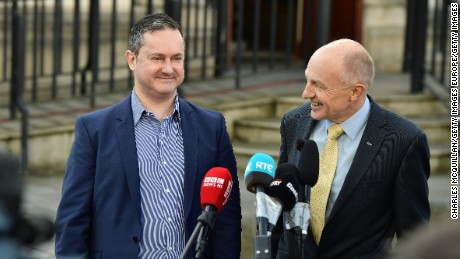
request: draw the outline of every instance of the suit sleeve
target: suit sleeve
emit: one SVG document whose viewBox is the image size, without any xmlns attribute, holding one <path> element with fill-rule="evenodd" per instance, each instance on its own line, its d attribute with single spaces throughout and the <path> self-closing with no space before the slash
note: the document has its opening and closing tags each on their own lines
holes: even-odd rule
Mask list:
<svg viewBox="0 0 460 259">
<path fill-rule="evenodd" d="M 232 259 L 240 258 L 241 246 L 241 218 L 240 191 L 237 173 L 236 161 L 232 145 L 227 131 L 224 117 L 220 114 L 220 138 L 218 144 L 218 162 L 219 166 L 227 168 L 231 173 L 233 180 L 233 185 L 231 195 L 227 203 L 220 213 L 217 215 L 212 240 L 212 244 L 213 258 Z"/>
<path fill-rule="evenodd" d="M 91 203 L 93 191 L 95 168 L 95 162 L 96 152 L 95 148 L 92 144 L 83 120 L 79 118 L 76 123 L 75 130 L 75 139 L 67 162 L 67 166 L 63 182 L 61 200 L 57 211 L 56 222 L 56 231 L 55 252 L 58 259 L 62 256 L 85 257 L 89 256 L 89 245 L 91 213 Z"/>
<path fill-rule="evenodd" d="M 428 186 L 427 181 L 430 174 L 430 169 L 429 158 L 430 160 L 429 148 L 426 136 L 422 131 L 415 138 L 409 147 L 404 157 L 396 180 L 394 196 L 396 224 L 396 231 L 398 239 L 402 237 L 415 226 L 422 223 L 427 223 L 430 218 L 430 207 L 428 197 Z"/>
<path fill-rule="evenodd" d="M 280 128 L 280 133 L 281 141 L 280 148 L 279 152 L 278 165 L 282 163 L 287 162 L 287 150 L 286 127 L 286 115 L 284 115 L 281 121 Z"/>
</svg>

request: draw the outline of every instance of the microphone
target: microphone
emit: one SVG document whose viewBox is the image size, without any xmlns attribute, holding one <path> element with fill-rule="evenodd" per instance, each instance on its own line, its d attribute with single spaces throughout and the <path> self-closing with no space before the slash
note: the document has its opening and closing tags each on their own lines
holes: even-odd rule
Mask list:
<svg viewBox="0 0 460 259">
<path fill-rule="evenodd" d="M 262 153 L 255 153 L 250 159 L 245 170 L 244 179 L 248 191 L 255 193 L 258 191 L 256 189 L 261 187 L 265 188 L 269 186 L 273 179 L 275 175 L 275 164 L 274 159 L 270 156 L 266 154 Z"/>
<path fill-rule="evenodd" d="M 267 202 L 267 206 L 271 212 L 269 215 L 269 232 L 271 232 L 276 224 L 281 213 L 282 212 L 290 211 L 294 207 L 298 200 L 299 193 L 299 184 L 297 178 L 298 173 L 298 169 L 294 165 L 287 163 L 282 163 L 276 170 L 276 178 L 272 182 L 266 192 L 268 196 Z"/>
<path fill-rule="evenodd" d="M 254 259 L 271 259 L 271 238 L 268 234 L 268 221 L 269 215 L 266 204 L 267 202 L 267 195 L 264 193 L 266 188 L 268 188 L 274 178 L 275 172 L 275 163 L 273 158 L 266 154 L 260 153 L 256 153 L 249 159 L 244 176 L 244 180 L 248 191 L 256 194 L 256 212 L 257 230 L 256 235 L 254 238 Z"/>
<path fill-rule="evenodd" d="M 308 195 L 307 201 L 309 204 L 310 194 L 310 188 L 314 186 L 318 180 L 319 168 L 319 157 L 318 148 L 316 142 L 308 140 L 304 142 L 301 152 L 298 166 L 299 170 L 299 180 L 301 185 L 302 193 L 299 199 L 301 202 L 305 202 Z"/>
<path fill-rule="evenodd" d="M 228 200 L 230 196 L 233 184 L 232 177 L 228 169 L 221 167 L 214 167 L 207 172 L 202 182 L 200 193 L 201 205 L 203 211 L 197 220 L 197 224 L 180 258 L 185 259 L 192 246 L 196 239 L 196 254 L 195 258 L 201 258 L 204 252 L 206 244 L 208 240 L 214 224 L 216 215 L 221 211 Z"/>
<path fill-rule="evenodd" d="M 258 224 L 258 233 L 261 235 L 267 235 L 267 228 L 268 214 L 265 201 L 265 197 L 264 193 L 266 188 L 270 185 L 274 177 L 275 173 L 275 164 L 274 159 L 270 156 L 266 154 L 260 153 L 256 153 L 249 160 L 245 171 L 244 178 L 247 190 L 251 192 L 256 193 L 256 217 Z"/>
<path fill-rule="evenodd" d="M 295 205 L 293 209 L 283 214 L 284 224 L 286 230 L 294 230 L 288 232 L 290 252 L 290 256 L 296 258 L 304 258 L 304 246 L 306 239 L 310 217 L 310 208 L 309 204 L 311 187 L 315 185 L 318 179 L 319 169 L 319 156 L 316 142 L 311 140 L 303 141 L 298 140 L 297 147 L 301 147 L 301 152 L 298 165 L 299 171 L 299 177 L 301 193 L 299 200 Z"/>
<path fill-rule="evenodd" d="M 267 190 L 267 194 L 272 197 L 279 199 L 282 205 L 284 211 L 288 211 L 292 209 L 298 200 L 299 183 L 297 179 L 299 174 L 297 167 L 289 163 L 282 163 L 276 170 L 276 178 L 272 182 Z"/>
<path fill-rule="evenodd" d="M 299 177 L 302 193 L 299 198 L 299 201 L 290 212 L 285 221 L 286 230 L 297 227 L 301 229 L 303 235 L 307 234 L 308 225 L 310 216 L 309 200 L 310 200 L 310 188 L 315 185 L 318 179 L 319 169 L 319 155 L 316 142 L 310 140 L 304 141 L 304 143 L 301 152 L 299 162 Z M 308 199 L 305 199 L 307 195 Z"/>
<path fill-rule="evenodd" d="M 203 180 L 200 192 L 201 206 L 204 209 L 208 208 L 212 208 L 218 212 L 222 210 L 224 206 L 227 202 L 230 196 L 233 184 L 232 177 L 228 169 L 221 167 L 214 167 L 209 170 L 206 174 Z"/>
</svg>

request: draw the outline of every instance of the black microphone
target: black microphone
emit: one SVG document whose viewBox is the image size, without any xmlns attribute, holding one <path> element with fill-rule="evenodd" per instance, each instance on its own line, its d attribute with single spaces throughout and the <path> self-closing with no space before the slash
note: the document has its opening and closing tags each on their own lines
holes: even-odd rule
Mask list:
<svg viewBox="0 0 460 259">
<path fill-rule="evenodd" d="M 276 170 L 276 176 L 265 193 L 270 196 L 279 200 L 282 206 L 282 211 L 288 211 L 292 209 L 298 200 L 299 193 L 299 183 L 298 179 L 299 171 L 296 166 L 289 163 L 283 163 L 278 166 Z"/>
<path fill-rule="evenodd" d="M 319 155 L 318 148 L 316 142 L 308 140 L 304 142 L 301 152 L 298 166 L 300 174 L 299 175 L 299 180 L 301 187 L 301 194 L 298 201 L 309 203 L 310 197 L 310 190 L 316 183 L 318 179 L 319 171 Z M 308 197 L 308 199 L 305 198 Z"/>
<path fill-rule="evenodd" d="M 266 194 L 272 199 L 266 203 L 271 204 L 280 208 L 277 210 L 272 210 L 272 215 L 270 215 L 269 220 L 270 225 L 268 231 L 271 232 L 276 225 L 278 219 L 282 212 L 291 211 L 289 210 L 293 209 L 298 200 L 299 192 L 299 183 L 297 179 L 298 169 L 293 165 L 288 163 L 284 163 L 279 165 L 276 171 L 276 176 L 275 178 L 267 189 Z"/>
<path fill-rule="evenodd" d="M 310 188 L 315 185 L 318 179 L 319 169 L 319 154 L 316 142 L 309 140 L 304 141 L 299 139 L 297 143 L 297 148 L 301 150 L 298 166 L 299 170 L 299 177 L 301 194 L 299 197 L 299 201 L 290 212 L 284 214 L 285 224 L 285 229 L 289 230 L 293 229 L 295 232 L 291 232 L 297 241 L 295 243 L 294 239 L 290 239 L 289 245 L 290 255 L 296 258 L 304 259 L 304 245 L 306 241 L 306 238 L 310 216 L 310 210 L 309 206 L 310 196 Z"/>
</svg>

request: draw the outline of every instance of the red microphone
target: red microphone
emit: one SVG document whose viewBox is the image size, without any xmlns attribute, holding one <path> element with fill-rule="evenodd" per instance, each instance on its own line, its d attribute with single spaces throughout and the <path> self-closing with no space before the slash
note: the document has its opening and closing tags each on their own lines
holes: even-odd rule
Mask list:
<svg viewBox="0 0 460 259">
<path fill-rule="evenodd" d="M 198 217 L 196 226 L 180 258 L 185 259 L 189 252 L 193 243 L 197 240 L 196 245 L 196 254 L 195 258 L 201 258 L 204 252 L 206 244 L 210 236 L 214 223 L 216 215 L 221 211 L 228 200 L 230 196 L 233 184 L 233 179 L 228 169 L 221 167 L 214 167 L 207 172 L 202 182 L 200 193 L 201 202 L 201 206 L 203 210 L 202 214 Z"/>
<path fill-rule="evenodd" d="M 232 177 L 228 169 L 221 167 L 214 167 L 209 170 L 206 174 L 203 180 L 200 193 L 201 201 L 201 207 L 206 210 L 206 206 L 213 206 L 217 211 L 219 213 L 227 202 L 230 195 L 232 189 L 233 183 Z"/>
</svg>

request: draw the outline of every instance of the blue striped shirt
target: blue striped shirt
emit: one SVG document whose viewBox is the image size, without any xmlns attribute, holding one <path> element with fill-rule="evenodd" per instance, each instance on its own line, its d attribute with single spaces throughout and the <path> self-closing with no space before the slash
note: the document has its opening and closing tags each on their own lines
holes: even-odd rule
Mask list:
<svg viewBox="0 0 460 259">
<path fill-rule="evenodd" d="M 142 235 L 139 243 L 140 247 L 139 258 L 155 258 L 174 259 L 179 258 L 185 246 L 185 225 L 183 205 L 184 197 L 183 193 L 184 179 L 184 153 L 182 133 L 180 125 L 179 103 L 176 95 L 173 112 L 160 122 L 155 116 L 144 108 L 133 89 L 131 97 L 140 178 L 141 210 Z"/>
</svg>

